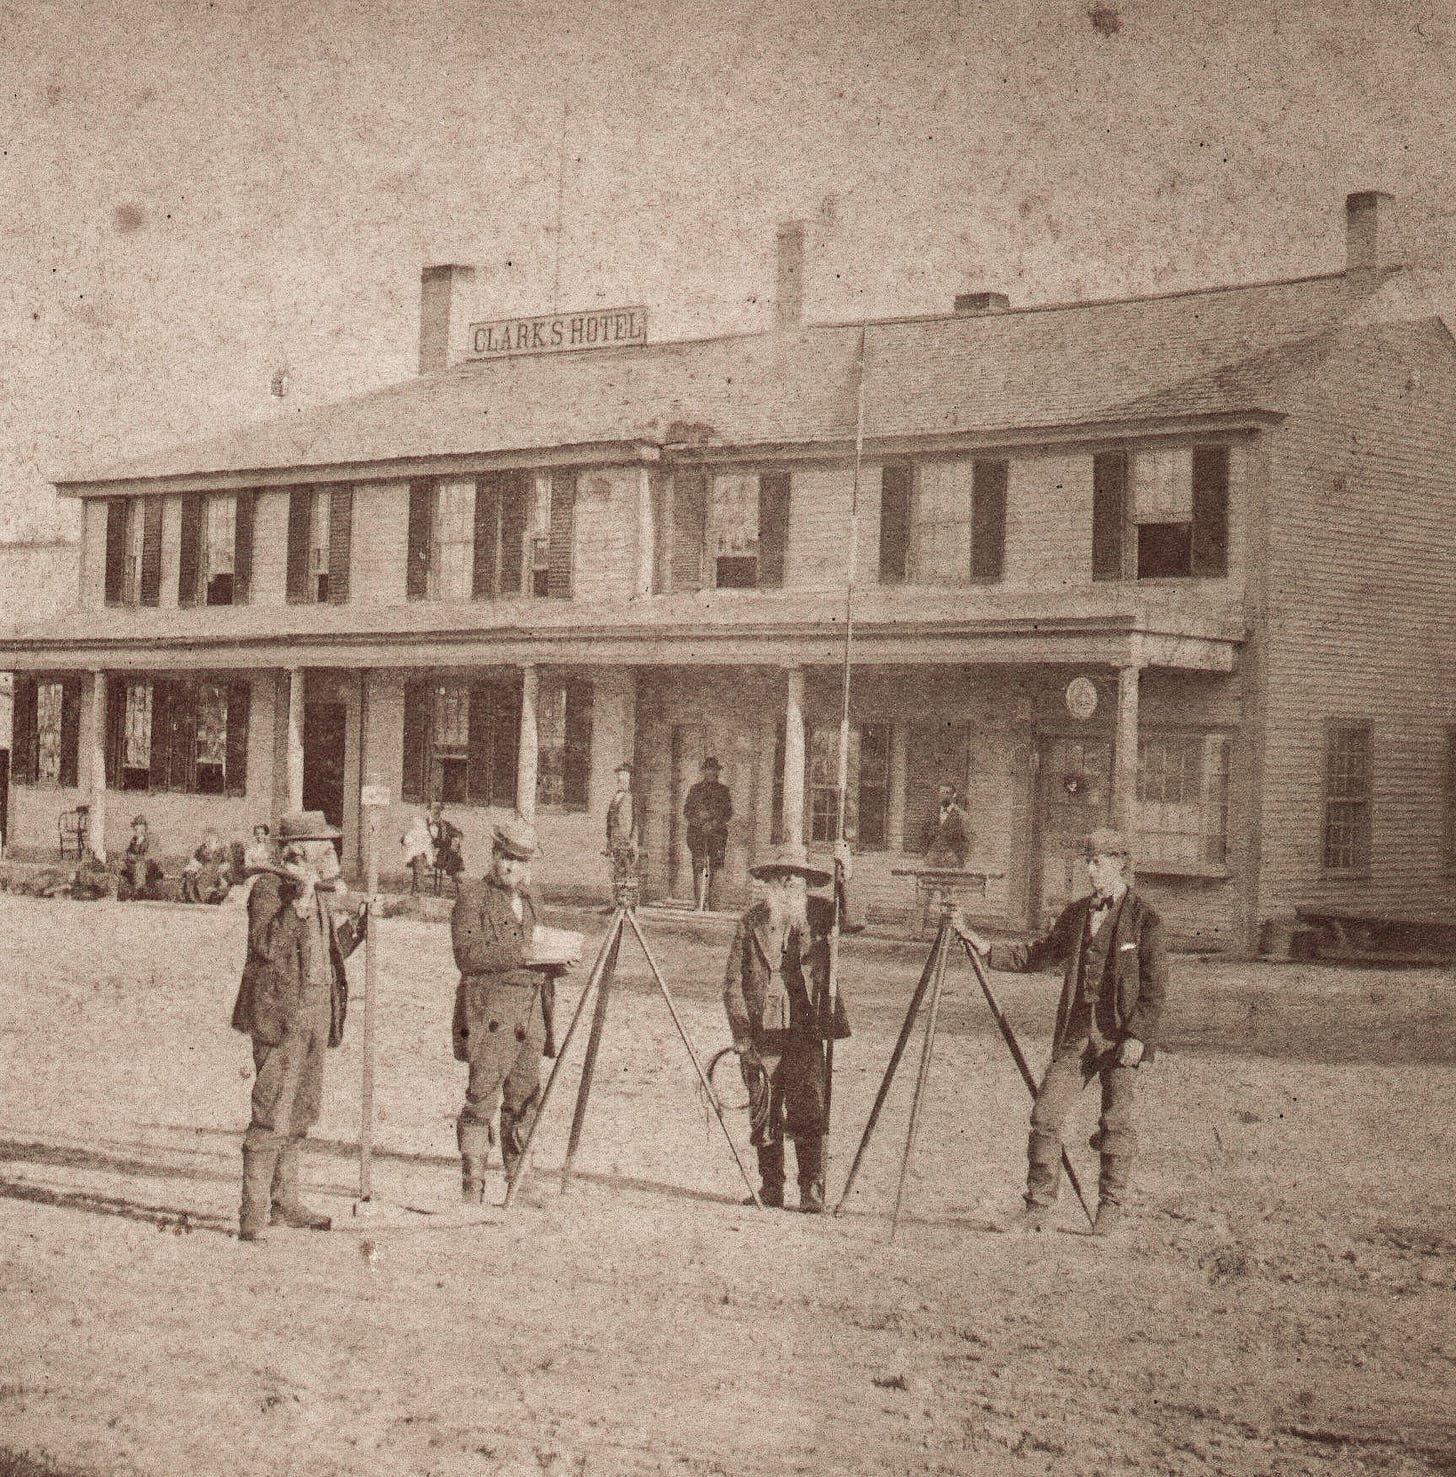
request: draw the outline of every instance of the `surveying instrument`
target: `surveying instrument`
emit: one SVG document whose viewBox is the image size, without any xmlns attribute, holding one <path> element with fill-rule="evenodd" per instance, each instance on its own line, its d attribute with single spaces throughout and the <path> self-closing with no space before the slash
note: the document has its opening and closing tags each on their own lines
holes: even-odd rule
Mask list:
<svg viewBox="0 0 1456 1477">
<path fill-rule="evenodd" d="M 563 1193 L 569 1186 L 584 1124 L 622 942 L 629 926 L 640 947 L 708 1101 L 713 1110 L 755 1207 L 762 1208 L 760 1198 L 726 1123 L 723 1110 L 678 1013 L 673 997 L 636 918 L 641 884 L 635 873 L 614 880 L 614 909 L 607 931 L 566 1031 L 507 1186 L 503 1209 L 510 1209 L 528 1169 L 534 1139 L 547 1110 L 569 1050 L 590 1000 L 595 999 L 561 1179 Z"/>
<path fill-rule="evenodd" d="M 917 1021 L 928 995 L 923 1041 L 893 1205 L 890 1239 L 896 1234 L 934 1049 L 940 1003 L 953 939 L 961 944 L 992 1016 L 1029 1093 L 1035 1098 L 1038 1087 L 1020 1044 L 993 991 L 984 962 L 977 951 L 955 931 L 958 892 L 984 895 L 988 874 L 968 873 L 960 869 L 895 869 L 895 875 L 915 876 L 918 888 L 929 891 L 939 910 L 938 930 L 914 992 L 842 1192 L 832 1214 L 838 1217 L 850 1194 Z M 1065 1147 L 1060 1161 L 1090 1223 L 1094 1218 Z"/>
</svg>

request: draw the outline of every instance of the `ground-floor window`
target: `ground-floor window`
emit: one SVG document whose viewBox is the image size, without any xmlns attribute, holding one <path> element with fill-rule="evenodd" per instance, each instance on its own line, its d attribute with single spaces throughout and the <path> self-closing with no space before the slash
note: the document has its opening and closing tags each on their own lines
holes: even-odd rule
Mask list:
<svg viewBox="0 0 1456 1477">
<path fill-rule="evenodd" d="M 1322 864 L 1327 871 L 1364 873 L 1370 868 L 1371 841 L 1372 739 L 1370 723 L 1337 721 L 1329 724 L 1326 731 Z"/>
<path fill-rule="evenodd" d="M 586 809 L 589 803 L 590 758 L 592 727 L 592 686 L 589 680 L 543 677 L 538 694 L 538 743 L 537 804 L 572 809 Z"/>
<path fill-rule="evenodd" d="M 16 783 L 76 787 L 78 780 L 80 677 L 52 678 L 21 674 L 15 678 L 12 723 L 12 774 Z"/>
<path fill-rule="evenodd" d="M 425 679 L 406 683 L 403 735 L 402 800 L 417 803 L 439 800 L 446 803 L 509 806 L 515 803 L 520 714 L 519 684 L 502 680 Z"/>
<path fill-rule="evenodd" d="M 867 723 L 850 726 L 845 813 L 845 833 L 863 850 L 882 850 L 886 843 L 888 813 L 890 728 L 887 724 Z M 838 838 L 838 803 L 839 725 L 813 727 L 808 738 L 808 768 L 809 838 L 812 843 L 831 844 Z"/>
<path fill-rule="evenodd" d="M 1230 737 L 1222 733 L 1154 730 L 1140 737 L 1137 790 L 1138 865 L 1149 871 L 1160 865 L 1183 868 L 1225 864 L 1227 857 L 1228 807 Z"/>
<path fill-rule="evenodd" d="M 106 774 L 108 787 L 123 790 L 240 796 L 245 795 L 251 686 L 246 682 L 185 678 L 113 678 L 107 684 Z"/>
</svg>

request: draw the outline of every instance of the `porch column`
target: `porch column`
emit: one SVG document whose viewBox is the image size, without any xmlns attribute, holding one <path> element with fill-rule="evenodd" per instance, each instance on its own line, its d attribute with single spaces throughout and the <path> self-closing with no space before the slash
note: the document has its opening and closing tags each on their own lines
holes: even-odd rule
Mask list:
<svg viewBox="0 0 1456 1477">
<path fill-rule="evenodd" d="M 1138 765 L 1139 701 L 1140 666 L 1137 660 L 1138 653 L 1133 651 L 1134 661 L 1118 669 L 1118 698 L 1112 791 L 1112 821 L 1123 834 L 1135 858 L 1136 852 L 1136 797 Z"/>
<path fill-rule="evenodd" d="M 656 544 L 652 490 L 652 474 L 647 466 L 638 468 L 637 505 L 638 554 L 634 593 L 640 596 L 650 596 L 653 590 Z"/>
<path fill-rule="evenodd" d="M 288 673 L 288 712 L 286 748 L 287 811 L 298 812 L 303 809 L 304 748 L 303 743 L 305 674 L 301 668 L 289 668 Z"/>
<path fill-rule="evenodd" d="M 783 832 L 785 845 L 802 846 L 804 842 L 804 824 L 805 738 L 803 710 L 804 694 L 804 669 L 800 666 L 787 668 L 787 690 L 783 785 Z"/>
<path fill-rule="evenodd" d="M 886 847 L 891 852 L 903 852 L 905 848 L 905 826 L 907 763 L 909 731 L 908 722 L 901 720 L 892 724 L 889 760 L 889 786 Z"/>
<path fill-rule="evenodd" d="M 522 678 L 516 798 L 516 810 L 523 820 L 533 824 L 535 815 L 538 767 L 538 737 L 537 710 L 539 683 L 538 668 L 532 664 L 522 667 Z"/>
<path fill-rule="evenodd" d="M 91 731 L 88 749 L 89 811 L 88 845 L 102 861 L 106 860 L 106 776 L 105 772 L 106 740 L 108 726 L 106 674 L 97 670 L 91 673 Z"/>
</svg>

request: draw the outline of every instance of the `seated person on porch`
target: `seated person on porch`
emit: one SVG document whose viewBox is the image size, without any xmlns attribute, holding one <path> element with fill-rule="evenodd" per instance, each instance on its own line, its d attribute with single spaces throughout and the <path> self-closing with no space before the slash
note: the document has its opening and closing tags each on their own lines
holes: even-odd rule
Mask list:
<svg viewBox="0 0 1456 1477">
<path fill-rule="evenodd" d="M 139 814 L 132 820 L 132 836 L 125 851 L 117 863 L 117 897 L 121 900 L 131 900 L 154 896 L 158 885 L 163 879 L 163 872 L 158 863 L 150 858 L 156 844 L 144 815 Z"/>
<path fill-rule="evenodd" d="M 411 894 L 418 894 L 422 889 L 422 880 L 432 871 L 434 849 L 427 818 L 423 813 L 414 817 L 408 830 L 401 838 L 402 857 L 405 869 L 411 874 Z"/>
<path fill-rule="evenodd" d="M 249 872 L 278 868 L 280 864 L 280 857 L 278 849 L 272 838 L 270 825 L 260 822 L 253 827 L 252 840 L 244 851 L 244 869 Z"/>
<path fill-rule="evenodd" d="M 221 903 L 226 896 L 232 881 L 227 847 L 222 844 L 217 831 L 209 829 L 185 867 L 182 882 L 182 899 L 187 902 L 214 904 Z"/>
<path fill-rule="evenodd" d="M 462 849 L 463 832 L 444 817 L 441 802 L 435 800 L 429 806 L 427 826 L 433 849 L 432 863 L 435 870 L 455 881 L 464 869 L 464 862 Z"/>
<path fill-rule="evenodd" d="M 73 900 L 97 900 L 117 895 L 118 879 L 110 867 L 88 846 L 73 876 L 69 893 Z"/>
<path fill-rule="evenodd" d="M 970 855 L 972 837 L 967 824 L 966 811 L 960 806 L 955 785 L 947 781 L 940 784 L 937 811 L 928 817 L 922 832 L 922 849 L 927 866 L 939 869 L 964 869 Z"/>
</svg>

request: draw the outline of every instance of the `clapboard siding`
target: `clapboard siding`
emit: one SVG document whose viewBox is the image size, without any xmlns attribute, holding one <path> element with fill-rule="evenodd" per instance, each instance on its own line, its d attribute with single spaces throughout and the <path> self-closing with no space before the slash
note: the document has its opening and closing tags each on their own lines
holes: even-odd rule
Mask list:
<svg viewBox="0 0 1456 1477">
<path fill-rule="evenodd" d="M 1448 906 L 1456 895 L 1442 865 L 1444 724 L 1456 722 L 1456 356 L 1445 330 L 1431 322 L 1347 330 L 1305 378 L 1270 451 L 1270 574 L 1261 911 L 1265 916 L 1301 902 L 1422 910 Z M 1321 868 L 1325 726 L 1330 719 L 1368 720 L 1373 726 L 1372 861 L 1368 878 L 1329 877 Z"/>
</svg>

